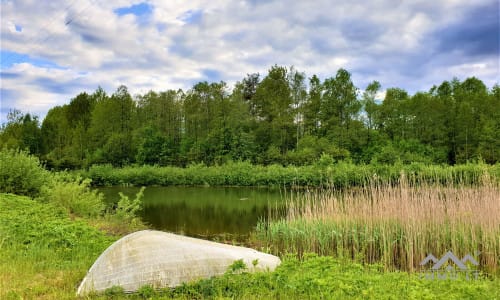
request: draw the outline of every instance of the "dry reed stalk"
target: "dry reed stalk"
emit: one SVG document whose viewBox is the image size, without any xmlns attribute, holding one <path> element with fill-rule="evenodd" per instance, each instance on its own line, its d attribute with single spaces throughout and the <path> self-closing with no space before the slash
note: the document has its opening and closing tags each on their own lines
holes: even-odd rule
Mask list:
<svg viewBox="0 0 500 300">
<path fill-rule="evenodd" d="M 323 249 L 325 245 L 332 246 L 342 244 L 343 249 L 353 256 L 362 251 L 367 261 L 381 260 L 387 265 L 410 270 L 417 268 L 420 261 L 429 253 L 441 255 L 450 250 L 459 256 L 481 250 L 481 262 L 487 270 L 495 271 L 499 269 L 500 245 L 500 193 L 499 184 L 487 177 L 482 178 L 478 186 L 454 185 L 450 184 L 438 185 L 419 183 L 413 178 L 406 178 L 403 174 L 397 185 L 384 184 L 373 182 L 363 187 L 341 191 L 333 189 L 319 192 L 307 192 L 291 200 L 288 204 L 287 224 L 293 225 L 297 221 L 308 223 L 312 226 L 311 233 L 305 240 L 295 237 L 295 242 L 301 244 L 300 248 L 328 254 L 330 249 Z M 326 243 L 319 233 L 326 222 L 343 234 L 333 237 Z"/>
</svg>

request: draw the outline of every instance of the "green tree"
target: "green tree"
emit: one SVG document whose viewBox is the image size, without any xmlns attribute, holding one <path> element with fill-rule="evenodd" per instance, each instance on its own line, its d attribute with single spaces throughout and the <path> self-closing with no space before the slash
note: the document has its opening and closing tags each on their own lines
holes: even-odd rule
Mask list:
<svg viewBox="0 0 500 300">
<path fill-rule="evenodd" d="M 408 129 L 407 126 L 408 121 L 407 108 L 407 104 L 409 96 L 407 92 L 399 88 L 388 88 L 385 97 L 380 107 L 379 113 L 377 117 L 377 126 L 392 140 L 404 139 Z"/>
<path fill-rule="evenodd" d="M 182 100 L 183 94 L 182 90 L 169 90 L 167 91 L 158 93 L 151 91 L 142 96 L 138 96 L 137 112 L 138 126 L 134 131 L 140 148 L 144 147 L 144 143 L 148 144 L 153 141 L 144 141 L 145 135 L 150 133 L 154 133 L 156 139 L 160 137 L 163 141 L 161 147 L 150 148 L 146 146 L 147 150 L 139 148 L 137 156 L 138 161 L 142 163 L 155 163 L 173 165 L 183 165 L 179 158 L 179 154 L 182 136 L 183 123 Z M 151 157 L 153 156 L 157 157 L 152 160 L 145 157 Z M 145 151 L 149 154 L 145 155 L 140 153 Z"/>
<path fill-rule="evenodd" d="M 292 104 L 294 111 L 294 123 L 296 127 L 296 131 L 295 133 L 296 139 L 296 143 L 295 148 L 299 147 L 298 146 L 299 140 L 304 134 L 304 110 L 305 100 L 307 96 L 307 91 L 305 81 L 306 76 L 304 72 L 299 72 L 292 66 L 288 74 L 288 82 L 289 82 L 292 100 Z"/>
<path fill-rule="evenodd" d="M 304 124 L 304 130 L 306 134 L 314 135 L 318 135 L 321 124 L 320 114 L 323 89 L 322 85 L 319 78 L 314 74 L 309 80 L 309 92 L 307 96 L 306 100 L 303 106 Z"/>
<path fill-rule="evenodd" d="M 366 122 L 365 122 L 367 129 L 368 137 L 367 135 L 368 143 L 372 142 L 371 141 L 371 133 L 375 128 L 375 124 L 374 120 L 378 111 L 378 106 L 376 102 L 376 95 L 379 91 L 381 87 L 380 83 L 377 81 L 372 81 L 367 87 L 363 95 L 362 103 L 364 111 L 366 114 Z"/>
<path fill-rule="evenodd" d="M 357 98 L 357 89 L 352 82 L 350 73 L 343 69 L 339 69 L 335 77 L 326 79 L 323 84 L 324 91 L 320 107 L 320 115 L 322 136 L 326 136 L 335 143 L 338 148 L 343 149 L 347 149 L 351 148 L 353 139 L 358 131 L 358 124 L 354 125 L 356 117 L 361 108 L 361 103 Z"/>
<path fill-rule="evenodd" d="M 39 155 L 42 150 L 42 141 L 40 128 L 38 118 L 37 116 L 33 116 L 29 113 L 25 114 L 18 110 L 11 110 L 7 116 L 7 123 L 2 125 L 0 128 L 0 141 L 2 146 L 6 148 L 27 150 L 31 154 Z"/>
<path fill-rule="evenodd" d="M 134 160 L 136 148 L 132 138 L 132 132 L 134 128 L 135 108 L 135 103 L 129 93 L 125 86 L 120 86 L 112 96 L 108 97 L 100 91 L 95 95 L 97 99 L 94 110 L 92 112 L 91 124 L 89 130 L 91 137 L 91 149 L 93 153 L 91 160 L 94 162 L 109 162 L 115 165 L 121 165 L 135 161 Z"/>
<path fill-rule="evenodd" d="M 479 142 L 477 151 L 477 155 L 487 162 L 492 164 L 500 162 L 500 87 L 497 83 L 492 89 L 489 95 L 486 105 L 487 108 L 480 121 L 481 125 L 481 129 L 479 137 Z"/>
<path fill-rule="evenodd" d="M 253 98 L 258 123 L 257 134 L 257 140 L 261 143 L 260 148 L 265 151 L 272 145 L 276 147 L 282 155 L 294 147 L 296 142 L 294 132 L 295 125 L 293 125 L 294 117 L 293 101 L 287 76 L 288 72 L 286 68 L 275 65 L 269 70 L 268 74 L 259 85 Z M 274 156 L 275 151 L 273 147 L 272 152 Z"/>
<path fill-rule="evenodd" d="M 43 154 L 42 158 L 47 162 L 47 166 L 50 168 L 62 169 L 71 167 L 73 164 L 68 161 L 68 154 L 71 136 L 69 134 L 71 130 L 68 120 L 66 111 L 68 106 L 57 106 L 49 110 L 42 124 L 41 129 L 43 150 Z"/>
</svg>

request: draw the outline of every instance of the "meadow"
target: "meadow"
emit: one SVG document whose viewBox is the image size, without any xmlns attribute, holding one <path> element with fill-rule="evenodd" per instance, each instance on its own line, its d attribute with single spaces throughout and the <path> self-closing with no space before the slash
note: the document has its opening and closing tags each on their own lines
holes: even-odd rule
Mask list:
<svg viewBox="0 0 500 300">
<path fill-rule="evenodd" d="M 260 223 L 250 244 L 260 250 L 279 254 L 283 262 L 274 272 L 250 274 L 245 272 L 245 267 L 236 263 L 223 276 L 186 284 L 177 288 L 156 290 L 148 286 L 143 287 L 136 293 L 126 296 L 119 287 L 110 288 L 101 295 L 89 295 L 88 299 L 264 299 L 274 298 L 305 299 L 500 299 L 499 254 L 499 216 L 495 212 L 499 210 L 499 186 L 496 177 L 491 175 L 496 167 L 486 166 L 474 176 L 445 177 L 451 181 L 434 180 L 429 183 L 415 176 L 402 177 L 400 172 L 397 181 L 382 183 L 377 180 L 368 185 L 355 185 L 353 189 L 338 188 L 334 185 L 289 199 L 287 218 L 275 221 Z M 100 194 L 90 188 L 90 180 L 72 174 L 47 172 L 36 158 L 23 152 L 1 150 L 0 155 L 0 299 L 75 299 L 78 285 L 96 258 L 117 239 L 130 232 L 145 228 L 136 213 L 141 209 L 142 188 L 134 198 L 122 195 L 116 207 L 106 207 Z M 415 265 L 428 250 L 438 256 L 446 249 L 453 249 L 459 257 L 472 249 L 481 251 L 481 275 L 476 279 L 429 280 L 424 278 Z"/>
</svg>

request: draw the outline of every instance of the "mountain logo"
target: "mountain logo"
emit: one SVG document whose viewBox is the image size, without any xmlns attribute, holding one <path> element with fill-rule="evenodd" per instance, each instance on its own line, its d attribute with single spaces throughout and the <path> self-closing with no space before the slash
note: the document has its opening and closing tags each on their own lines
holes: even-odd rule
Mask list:
<svg viewBox="0 0 500 300">
<path fill-rule="evenodd" d="M 475 258 L 469 254 L 465 255 L 461 260 L 452 252 L 448 251 L 438 260 L 433 254 L 429 254 L 420 262 L 420 266 L 424 267 L 432 262 L 433 265 L 430 268 L 426 273 L 426 278 L 431 279 L 435 278 L 442 279 L 454 279 L 458 278 L 458 273 L 461 272 L 465 273 L 466 279 L 470 279 L 469 278 L 472 273 L 475 277 L 477 279 L 478 272 L 472 267 L 468 269 L 467 262 L 474 266 L 478 266 L 479 264 Z M 446 265 L 445 269 L 442 267 Z"/>
</svg>

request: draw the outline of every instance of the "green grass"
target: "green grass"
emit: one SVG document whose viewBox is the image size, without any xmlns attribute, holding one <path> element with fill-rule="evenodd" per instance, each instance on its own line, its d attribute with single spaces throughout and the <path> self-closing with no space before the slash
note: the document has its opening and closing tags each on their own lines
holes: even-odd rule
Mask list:
<svg viewBox="0 0 500 300">
<path fill-rule="evenodd" d="M 223 276 L 184 285 L 174 289 L 165 289 L 157 291 L 147 287 L 142 288 L 139 293 L 125 296 L 116 290 L 115 298 L 140 299 L 256 299 L 448 299 L 500 299 L 500 281 L 496 279 L 481 278 L 477 280 L 435 280 L 425 279 L 419 274 L 410 274 L 403 272 L 385 272 L 383 267 L 379 265 L 363 265 L 347 260 L 342 260 L 329 257 L 320 257 L 313 255 L 306 255 L 302 261 L 290 256 L 284 258 L 283 262 L 273 273 L 235 274 L 229 271 Z M 111 291 L 106 295 L 102 299 L 110 297 Z"/>
<path fill-rule="evenodd" d="M 0 299 L 70 299 L 74 298 L 77 286 L 95 260 L 116 238 L 108 236 L 81 220 L 71 220 L 66 210 L 49 203 L 40 203 L 25 197 L 0 193 Z"/>
<path fill-rule="evenodd" d="M 253 165 L 247 162 L 231 162 L 224 165 L 208 167 L 202 164 L 192 165 L 186 168 L 147 166 L 128 166 L 121 168 L 115 168 L 110 165 L 101 165 L 93 166 L 86 170 L 77 171 L 84 178 L 91 178 L 93 186 L 103 186 L 130 185 L 134 186 L 151 185 L 169 186 L 174 185 L 236 186 L 325 186 L 346 187 L 359 186 L 375 180 L 382 182 L 397 182 L 402 172 L 428 183 L 435 183 L 476 184 L 485 172 L 500 181 L 500 165 L 472 164 L 450 166 L 446 165 L 426 165 L 421 163 L 388 165 L 357 165 L 346 162 L 341 162 L 329 165 L 288 166 L 274 165 L 265 166 Z"/>
</svg>

